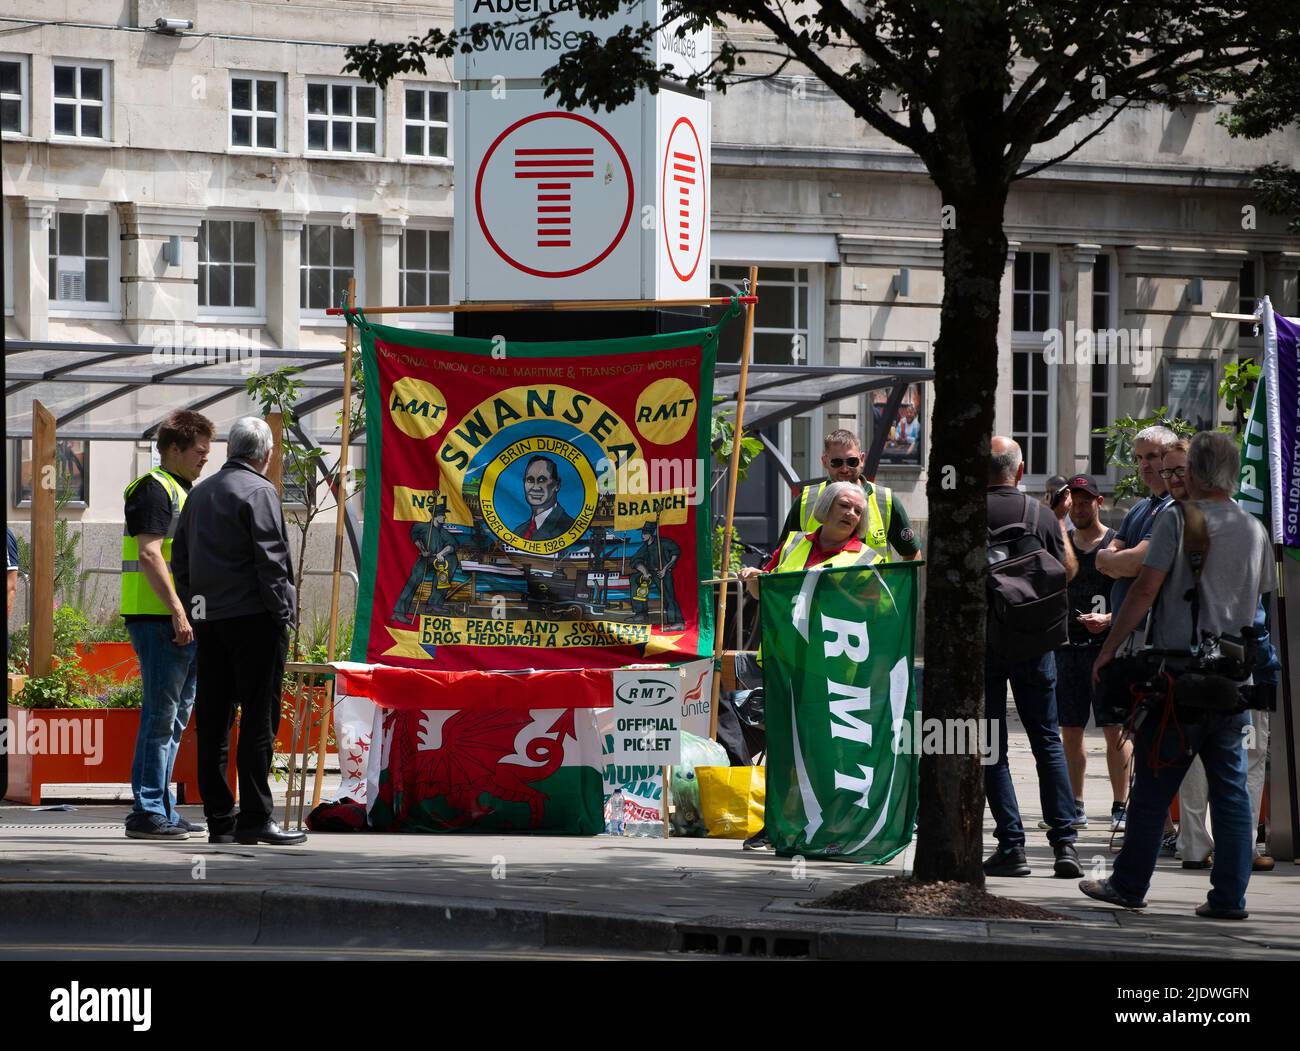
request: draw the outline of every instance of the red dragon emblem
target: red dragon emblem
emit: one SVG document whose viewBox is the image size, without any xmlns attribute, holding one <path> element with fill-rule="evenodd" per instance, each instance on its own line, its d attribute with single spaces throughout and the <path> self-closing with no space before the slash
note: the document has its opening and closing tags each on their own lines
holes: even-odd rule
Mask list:
<svg viewBox="0 0 1300 1051">
<path fill-rule="evenodd" d="M 554 774 L 563 764 L 565 737 L 576 739 L 574 710 L 564 710 L 546 731 L 528 741 L 523 750 L 524 757 L 540 766 L 526 766 L 501 761 L 514 755 L 518 734 L 534 721 L 528 711 L 457 711 L 443 723 L 439 747 L 422 747 L 423 712 L 394 710 L 385 713 L 384 731 L 392 730 L 387 779 L 381 780 L 378 799 L 391 807 L 393 830 L 400 830 L 405 821 L 430 822 L 447 829 L 468 827 L 497 812 L 500 802 L 525 803 L 529 810 L 529 828 L 541 827 L 546 795 L 533 786 Z M 436 800 L 436 814 L 425 808 L 415 815 L 413 809 L 425 800 Z M 506 820 L 497 827 L 512 827 Z"/>
</svg>

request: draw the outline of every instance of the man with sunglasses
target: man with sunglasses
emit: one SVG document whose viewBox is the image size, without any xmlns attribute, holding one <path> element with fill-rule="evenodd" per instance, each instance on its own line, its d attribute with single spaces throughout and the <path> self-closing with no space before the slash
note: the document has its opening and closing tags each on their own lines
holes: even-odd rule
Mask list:
<svg viewBox="0 0 1300 1051">
<path fill-rule="evenodd" d="M 865 460 L 857 436 L 849 430 L 837 429 L 826 435 L 821 461 L 826 473 L 826 480 L 805 486 L 794 501 L 782 527 L 779 539 L 781 545 L 793 534 L 805 535 L 814 531 L 822 524 L 814 515 L 814 509 L 826 487 L 833 482 L 849 482 L 859 484 L 866 497 L 866 530 L 864 539 L 867 544 L 881 553 L 883 559 L 889 559 L 888 547 L 892 547 L 897 554 L 895 560 L 908 561 L 920 558 L 920 548 L 905 509 L 893 500 L 892 490 L 861 478 Z"/>
</svg>

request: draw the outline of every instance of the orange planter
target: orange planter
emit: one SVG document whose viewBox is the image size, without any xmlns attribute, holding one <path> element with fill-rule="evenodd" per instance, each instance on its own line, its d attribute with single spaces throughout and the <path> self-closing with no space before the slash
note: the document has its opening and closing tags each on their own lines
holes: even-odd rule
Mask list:
<svg viewBox="0 0 1300 1051">
<path fill-rule="evenodd" d="M 274 746 L 275 752 L 288 753 L 293 745 L 294 694 L 286 689 L 283 695 L 280 723 L 275 740 Z M 317 749 L 319 738 L 319 720 L 322 707 L 326 704 L 329 692 L 327 686 L 311 687 L 313 696 L 310 710 L 313 724 L 308 730 L 308 741 L 307 750 L 314 753 Z M 333 727 L 331 722 L 331 733 L 327 741 L 327 752 L 337 752 L 337 747 L 333 737 Z"/>
<path fill-rule="evenodd" d="M 8 763 L 9 779 L 4 798 L 39 806 L 43 784 L 131 784 L 131 769 L 140 722 L 140 709 L 21 709 L 9 704 L 7 713 L 12 733 Z M 183 736 L 173 771 L 180 803 L 201 803 L 197 777 L 196 736 L 192 720 Z M 238 729 L 232 734 L 230 782 L 233 791 L 237 780 L 234 759 Z"/>
<path fill-rule="evenodd" d="M 93 674 L 106 674 L 116 683 L 126 683 L 141 676 L 138 659 L 131 642 L 102 642 L 90 644 L 76 643 L 76 651 L 79 664 L 87 672 Z"/>
</svg>

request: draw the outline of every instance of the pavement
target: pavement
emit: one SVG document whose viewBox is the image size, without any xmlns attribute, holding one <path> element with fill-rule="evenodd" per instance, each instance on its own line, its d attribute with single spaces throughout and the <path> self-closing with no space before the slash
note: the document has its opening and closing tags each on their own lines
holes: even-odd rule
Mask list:
<svg viewBox="0 0 1300 1051">
<path fill-rule="evenodd" d="M 302 847 L 209 846 L 204 835 L 173 845 L 126 840 L 122 831 L 130 794 L 115 786 L 67 786 L 75 810 L 55 811 L 4 804 L 0 814 L 0 957 L 22 958 L 76 951 L 185 955 L 186 945 L 209 951 L 377 953 L 520 954 L 546 958 L 624 953 L 831 959 L 1020 960 L 1295 959 L 1300 950 L 1300 868 L 1287 861 L 1251 878 L 1245 922 L 1206 921 L 1193 915 L 1208 886 L 1209 871 L 1183 871 L 1176 859 L 1162 857 L 1144 911 L 1132 913 L 1095 903 L 1078 892 L 1076 880 L 1054 879 L 1045 832 L 1034 827 L 1040 815 L 1034 766 L 1025 735 L 1013 723 L 1010 760 L 1029 839 L 1030 878 L 990 878 L 987 890 L 1068 915 L 1067 922 L 945 919 L 809 910 L 801 904 L 862 881 L 910 871 L 911 850 L 883 867 L 790 859 L 743 851 L 736 840 L 473 834 L 312 834 Z M 1109 793 L 1101 734 L 1090 732 L 1086 800 L 1094 828 L 1080 832 L 1079 851 L 1087 877 L 1109 871 Z M 59 803 L 61 789 L 47 789 L 44 806 Z M 992 823 L 985 817 L 985 848 L 992 848 Z M 190 819 L 201 819 L 200 808 L 183 808 Z"/>
</svg>

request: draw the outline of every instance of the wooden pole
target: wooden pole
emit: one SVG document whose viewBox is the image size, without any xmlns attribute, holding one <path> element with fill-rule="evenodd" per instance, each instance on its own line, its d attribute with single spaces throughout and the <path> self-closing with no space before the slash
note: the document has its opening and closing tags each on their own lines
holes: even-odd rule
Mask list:
<svg viewBox="0 0 1300 1051">
<path fill-rule="evenodd" d="M 341 421 L 341 444 L 336 475 L 336 514 L 327 653 L 327 662 L 335 661 L 338 629 L 339 601 L 347 499 L 346 485 L 350 439 L 351 390 L 353 366 L 354 330 L 352 324 L 346 326 L 343 391 L 343 409 Z M 325 705 L 322 716 L 312 803 L 313 810 L 319 803 L 322 790 L 327 739 L 329 732 L 335 695 L 335 681 L 332 677 L 325 692 Z M 355 279 L 350 277 L 347 288 L 347 301 L 350 308 L 355 308 Z"/>
<path fill-rule="evenodd" d="M 283 414 L 279 412 L 272 412 L 267 414 L 266 419 L 273 435 L 272 456 L 265 476 L 275 484 L 278 494 L 283 498 Z"/>
<path fill-rule="evenodd" d="M 57 483 L 56 456 L 56 422 L 54 417 L 40 401 L 33 401 L 31 546 L 32 556 L 32 603 L 31 646 L 30 650 L 31 674 L 37 678 L 51 673 L 53 653 L 54 569 L 54 541 Z"/>
<path fill-rule="evenodd" d="M 663 783 L 661 811 L 665 841 L 670 838 L 670 820 L 669 816 L 671 785 L 671 766 L 666 766 L 660 769 Z"/>
<path fill-rule="evenodd" d="M 414 306 L 384 306 L 362 307 L 361 312 L 367 315 L 436 313 L 495 313 L 584 310 L 657 309 L 681 306 L 731 304 L 733 296 L 647 300 L 638 299 L 585 301 L 581 300 L 451 304 Z M 742 303 L 752 306 L 756 300 L 752 294 L 738 299 Z M 327 308 L 326 315 L 343 315 L 342 308 Z"/>
<path fill-rule="evenodd" d="M 714 670 L 710 716 L 710 739 L 716 739 L 721 678 L 718 661 L 721 656 L 724 643 L 723 637 L 729 589 L 730 571 L 730 550 L 732 539 L 735 499 L 738 477 L 746 391 L 753 336 L 758 270 L 757 266 L 751 266 L 749 272 L 749 293 L 741 355 L 741 366 L 728 483 L 718 609 L 718 615 L 714 635 Z"/>
</svg>

